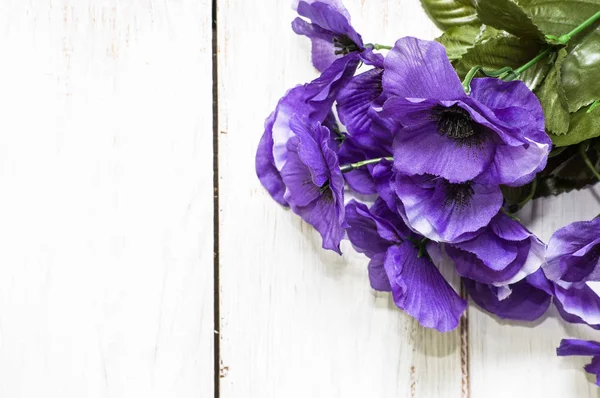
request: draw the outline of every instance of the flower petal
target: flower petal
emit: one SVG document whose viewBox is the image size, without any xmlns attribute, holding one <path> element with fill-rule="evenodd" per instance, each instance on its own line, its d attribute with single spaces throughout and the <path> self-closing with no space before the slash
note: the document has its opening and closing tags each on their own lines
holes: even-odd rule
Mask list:
<svg viewBox="0 0 600 398">
<path fill-rule="evenodd" d="M 296 9 L 301 16 L 311 20 L 310 24 L 298 18 L 292 23 L 292 28 L 297 34 L 305 35 L 311 39 L 312 47 L 312 58 L 313 64 L 318 70 L 322 72 L 328 68 L 335 60 L 343 57 L 343 54 L 336 54 L 336 48 L 334 44 L 334 40 L 351 41 L 356 47 L 357 52 L 361 51 L 364 47 L 361 36 L 357 33 L 351 25 L 348 13 L 343 6 L 330 2 L 315 1 L 311 2 L 304 1 L 300 1 L 297 5 Z"/>
<path fill-rule="evenodd" d="M 276 201 L 283 206 L 288 206 L 287 202 L 284 198 L 285 187 L 279 171 L 275 166 L 273 155 L 273 147 L 272 130 L 276 112 L 273 112 L 265 122 L 265 130 L 258 146 L 255 161 L 255 166 L 257 175 L 262 184 L 273 198 Z"/>
<path fill-rule="evenodd" d="M 593 341 L 589 341 L 574 339 L 564 339 L 560 341 L 560 345 L 557 349 L 557 356 L 593 356 L 600 355 L 600 343 Z"/>
<path fill-rule="evenodd" d="M 407 98 L 419 98 L 423 99 L 430 98 L 442 100 L 454 100 L 466 97 L 460 81 L 454 69 L 448 60 L 445 49 L 442 45 L 434 41 L 421 40 L 411 37 L 406 37 L 398 40 L 393 48 L 387 55 L 384 63 L 385 69 L 383 80 L 384 90 L 391 95 Z"/>
<path fill-rule="evenodd" d="M 457 327 L 460 317 L 466 308 L 466 304 L 446 281 L 432 262 L 425 257 L 418 258 L 418 252 L 412 245 L 405 243 L 398 246 L 392 246 L 388 249 L 385 261 L 385 267 L 391 285 L 394 301 L 398 307 L 402 309 L 419 321 L 422 326 L 436 329 L 441 332 L 449 331 Z"/>
<path fill-rule="evenodd" d="M 500 238 L 509 241 L 522 241 L 529 238 L 532 234 L 520 223 L 514 220 L 502 212 L 501 212 L 491 221 L 490 226 L 491 230 Z"/>
<path fill-rule="evenodd" d="M 379 291 L 384 291 L 388 292 L 391 291 L 391 286 L 387 274 L 385 270 L 384 264 L 386 256 L 386 252 L 382 252 L 373 256 L 370 261 L 368 265 L 368 272 L 370 284 L 373 289 Z"/>
<path fill-rule="evenodd" d="M 487 107 L 491 109 L 497 109 L 517 107 L 523 109 L 528 113 L 530 118 L 543 122 L 544 118 L 542 108 L 538 99 L 532 91 L 522 81 L 518 80 L 507 82 L 500 79 L 487 77 L 488 78 L 476 78 L 471 81 L 471 97 Z M 514 122 L 519 123 L 516 119 Z"/>
<path fill-rule="evenodd" d="M 497 271 L 503 270 L 517 258 L 519 248 L 516 242 L 504 241 L 498 238 L 492 231 L 488 229 L 483 232 L 475 238 L 471 240 L 455 244 L 454 246 L 459 249 L 473 254 L 484 263 L 486 268 Z"/>
<path fill-rule="evenodd" d="M 468 204 L 448 203 L 443 179 L 432 179 L 426 176 L 406 176 L 398 174 L 393 184 L 394 190 L 402 204 L 401 214 L 406 217 L 407 224 L 416 231 L 428 238 L 438 242 L 444 242 L 455 243 L 471 239 L 484 227 L 488 225 L 490 221 L 498 212 L 502 204 L 503 198 L 499 187 L 493 186 L 472 185 L 473 193 Z"/>
<path fill-rule="evenodd" d="M 600 298 L 590 287 L 585 284 L 578 284 L 578 286 L 571 286 L 569 290 L 557 285 L 555 287 L 555 300 L 559 301 L 564 311 L 570 314 L 580 318 L 586 323 L 590 325 L 600 325 Z"/>
<path fill-rule="evenodd" d="M 544 266 L 544 272 L 550 280 L 559 281 L 568 269 L 564 269 L 571 263 L 562 259 L 567 258 L 585 247 L 591 248 L 590 245 L 594 246 L 600 244 L 600 216 L 590 221 L 578 222 L 572 223 L 556 231 L 550 239 L 546 253 L 546 263 Z"/>
<path fill-rule="evenodd" d="M 341 255 L 340 243 L 345 234 L 344 223 L 343 225 L 344 215 L 344 211 L 340 212 L 339 207 L 333 198 L 327 195 L 321 195 L 310 211 L 310 217 L 307 222 L 314 226 L 317 231 L 322 235 L 322 248 L 334 251 Z"/>
<path fill-rule="evenodd" d="M 307 120 L 301 120 L 295 115 L 290 121 L 290 128 L 295 134 L 295 138 L 288 143 L 288 147 L 293 147 L 289 150 L 295 150 L 303 164 L 309 169 L 312 178 L 312 182 L 318 187 L 323 186 L 329 179 L 330 172 L 327 164 L 326 164 L 320 142 L 316 142 L 324 135 L 328 135 L 329 133 L 327 128 L 321 125 L 309 126 Z"/>
<path fill-rule="evenodd" d="M 298 11 L 299 3 L 305 3 L 309 4 L 318 3 L 322 3 L 327 5 L 345 17 L 349 22 L 350 18 L 350 14 L 344 6 L 341 0 L 292 0 L 292 8 Z"/>
<path fill-rule="evenodd" d="M 368 112 L 375 100 L 381 95 L 382 89 L 382 78 L 383 70 L 375 68 L 355 76 L 342 90 L 341 88 L 337 101 L 337 107 L 340 120 L 346 127 L 350 135 L 354 136 L 364 134 L 370 133 L 372 119 Z"/>
<path fill-rule="evenodd" d="M 313 65 L 318 71 L 322 72 L 328 68 L 335 60 L 343 56 L 335 54 L 336 49 L 332 40 L 332 32 L 327 31 L 317 25 L 310 23 L 299 17 L 297 17 L 292 23 L 292 28 L 295 33 L 299 35 L 303 35 L 309 37 L 311 41 L 311 57 Z"/>
<path fill-rule="evenodd" d="M 533 321 L 537 319 L 545 313 L 549 307 L 552 297 L 542 290 L 536 288 L 524 280 L 510 286 L 512 291 L 508 297 L 499 301 L 496 291 L 497 288 L 489 285 L 480 283 L 463 277 L 463 282 L 470 296 L 477 305 L 489 312 L 494 314 L 503 319 L 508 319 L 524 321 Z"/>
<path fill-rule="evenodd" d="M 451 139 L 438 133 L 435 121 L 430 121 L 420 125 L 403 128 L 397 134 L 394 143 L 394 166 L 401 172 L 407 174 L 429 174 L 442 177 L 454 183 L 472 180 L 484 171 L 494 158 L 495 144 L 490 140 L 486 140 L 479 146 L 461 145 Z"/>
<path fill-rule="evenodd" d="M 398 237 L 391 241 L 383 237 L 380 233 L 380 228 L 390 230 L 392 226 L 386 225 L 387 221 L 377 219 L 364 204 L 352 200 L 346 206 L 346 223 L 348 224 L 347 233 L 349 239 L 357 251 L 366 255 L 371 258 L 380 253 L 385 253 L 389 246 L 399 241 Z M 379 227 L 378 222 L 383 225 Z"/>
</svg>

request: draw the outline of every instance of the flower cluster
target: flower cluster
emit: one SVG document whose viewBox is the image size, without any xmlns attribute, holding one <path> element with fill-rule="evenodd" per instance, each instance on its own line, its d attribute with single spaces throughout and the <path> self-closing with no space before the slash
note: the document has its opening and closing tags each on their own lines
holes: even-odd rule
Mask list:
<svg viewBox="0 0 600 398">
<path fill-rule="evenodd" d="M 376 52 L 384 45 L 365 44 L 351 24 L 348 12 L 338 0 L 299 0 L 294 5 L 300 16 L 292 24 L 294 31 L 312 40 L 312 64 L 322 73 L 317 79 L 289 90 L 266 121 L 256 157 L 256 171 L 261 182 L 278 204 L 288 206 L 321 234 L 323 248 L 341 253 L 340 242 L 347 238 L 355 249 L 369 258 L 368 273 L 372 289 L 391 292 L 395 304 L 424 326 L 444 332 L 456 328 L 467 303 L 442 276 L 441 266 L 459 275 L 466 291 L 477 305 L 501 318 L 529 321 L 539 318 L 554 303 L 565 320 L 600 327 L 600 298 L 591 282 L 600 280 L 600 219 L 572 225 L 557 232 L 547 246 L 519 222 L 508 207 L 501 188 L 526 186 L 545 168 L 552 145 L 545 129 L 544 113 L 538 99 L 522 81 L 491 77 L 475 78 L 473 73 L 461 82 L 441 43 L 408 37 L 401 38 L 384 54 Z M 363 63 L 366 70 L 358 72 Z"/>
</svg>

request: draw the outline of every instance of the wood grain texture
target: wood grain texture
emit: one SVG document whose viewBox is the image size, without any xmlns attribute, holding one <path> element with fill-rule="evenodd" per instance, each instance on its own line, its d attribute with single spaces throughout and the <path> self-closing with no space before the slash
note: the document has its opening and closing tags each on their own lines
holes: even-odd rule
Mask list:
<svg viewBox="0 0 600 398">
<path fill-rule="evenodd" d="M 221 329 L 221 353 L 223 373 L 220 390 L 222 398 L 312 397 L 461 397 L 460 342 L 458 331 L 442 335 L 422 328 L 412 319 L 395 308 L 387 294 L 375 294 L 369 287 L 365 257 L 355 253 L 346 243 L 343 257 L 322 250 L 319 236 L 294 214 L 279 207 L 262 187 L 255 176 L 254 165 L 255 150 L 263 130 L 263 122 L 287 89 L 315 78 L 317 74 L 310 64 L 310 45 L 308 40 L 293 33 L 289 25 L 295 16 L 289 1 L 271 0 L 218 0 L 219 53 L 219 118 Z M 346 5 L 365 41 L 391 44 L 403 34 L 433 38 L 437 33 L 416 0 L 372 1 L 346 0 Z"/>
<path fill-rule="evenodd" d="M 562 321 L 554 308 L 539 320 L 530 324 L 501 321 L 483 312 L 471 302 L 470 317 L 470 340 L 471 344 L 470 371 L 472 397 L 500 398 L 510 396 L 571 398 L 600 397 L 600 389 L 594 385 L 593 377 L 583 372 L 583 365 L 590 362 L 590 358 L 580 357 L 556 357 L 556 350 L 562 338 L 578 338 L 600 340 L 599 332 L 585 326 L 568 324 Z M 535 201 L 522 212 L 522 221 L 546 243 L 554 232 L 571 222 L 593 219 L 600 211 L 600 197 L 596 188 Z"/>
<path fill-rule="evenodd" d="M 0 396 L 8 398 L 29 397 L 213 397 L 213 306 L 211 5 L 209 0 L 154 1 L 150 0 L 119 0 L 28 1 L 0 0 L 0 104 L 0 258 Z"/>
</svg>

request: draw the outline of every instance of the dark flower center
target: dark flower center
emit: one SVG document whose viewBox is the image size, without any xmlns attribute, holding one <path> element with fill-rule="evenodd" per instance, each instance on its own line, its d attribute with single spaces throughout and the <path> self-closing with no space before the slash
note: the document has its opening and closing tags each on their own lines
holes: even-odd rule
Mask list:
<svg viewBox="0 0 600 398">
<path fill-rule="evenodd" d="M 325 201 L 326 202 L 330 203 L 334 201 L 333 194 L 333 193 L 331 189 L 329 181 L 326 181 L 324 185 L 319 188 L 319 191 L 321 195 L 321 199 Z"/>
<path fill-rule="evenodd" d="M 437 123 L 437 128 L 440 135 L 445 136 L 450 139 L 461 145 L 466 145 L 470 147 L 474 146 L 479 147 L 483 142 L 485 138 L 483 134 L 483 127 L 473 121 L 468 111 L 455 104 L 450 107 L 445 107 L 441 105 L 434 106 L 431 112 L 432 117 Z"/>
<path fill-rule="evenodd" d="M 450 206 L 454 205 L 460 208 L 464 208 L 469 206 L 471 199 L 474 194 L 471 181 L 460 183 L 451 183 L 445 180 L 444 179 L 443 187 L 445 196 L 444 203 L 445 206 Z"/>
<path fill-rule="evenodd" d="M 342 35 L 340 36 L 334 36 L 332 41 L 336 49 L 335 54 L 338 55 L 346 55 L 351 52 L 358 51 L 359 47 L 346 35 Z"/>
</svg>

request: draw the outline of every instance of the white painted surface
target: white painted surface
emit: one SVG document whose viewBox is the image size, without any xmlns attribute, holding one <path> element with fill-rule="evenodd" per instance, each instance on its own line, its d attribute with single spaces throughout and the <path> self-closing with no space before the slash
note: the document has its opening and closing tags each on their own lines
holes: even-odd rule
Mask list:
<svg viewBox="0 0 600 398">
<path fill-rule="evenodd" d="M 407 316 L 395 309 L 388 296 L 370 291 L 366 270 L 367 260 L 345 244 L 343 258 L 320 249 L 320 237 L 294 214 L 279 207 L 261 186 L 254 174 L 255 149 L 263 130 L 263 121 L 287 89 L 318 76 L 310 64 L 310 46 L 308 40 L 294 35 L 289 25 L 295 16 L 287 1 L 273 0 L 219 1 L 219 118 L 220 172 L 221 360 L 226 376 L 221 379 L 221 396 L 225 398 L 244 397 L 457 397 L 596 397 L 599 391 L 581 369 L 587 358 L 557 358 L 554 351 L 562 337 L 598 337 L 591 329 L 561 323 L 553 310 L 534 327 L 502 323 L 471 305 L 463 342 L 468 338 L 469 355 L 465 373 L 470 380 L 469 389 L 462 385 L 461 367 L 467 359 L 466 351 L 461 355 L 461 336 L 459 331 L 443 335 L 421 328 Z M 432 38 L 438 34 L 416 0 L 374 1 L 344 0 L 364 41 L 390 44 L 403 35 Z M 535 203 L 535 220 L 528 225 L 546 241 L 553 231 L 569 222 L 594 217 L 600 207 L 595 195 L 588 191 Z"/>
<path fill-rule="evenodd" d="M 211 10 L 209 0 L 0 1 L 0 154 L 0 397 L 213 397 L 213 287 Z M 388 296 L 369 290 L 365 259 L 346 244 L 344 257 L 321 251 L 319 236 L 290 212 L 276 205 L 255 179 L 253 161 L 264 119 L 287 88 L 317 76 L 309 62 L 309 41 L 294 35 L 288 25 L 295 16 L 286 0 L 219 1 L 220 148 L 221 396 L 226 398 L 283 397 L 467 397 L 462 368 L 469 371 L 471 397 L 591 397 L 599 394 L 581 369 L 586 358 L 556 358 L 553 351 L 562 337 L 596 337 L 590 329 L 562 324 L 553 311 L 534 327 L 501 323 L 471 306 L 468 329 L 443 335 L 424 329 L 394 307 Z M 345 1 L 364 40 L 389 44 L 402 34 L 432 39 L 437 33 L 415 0 Z M 598 214 L 598 194 L 588 191 L 535 203 L 531 228 L 545 240 L 560 226 Z M 469 337 L 469 366 L 462 346 Z"/>
<path fill-rule="evenodd" d="M 562 338 L 580 338 L 600 341 L 600 333 L 586 326 L 569 324 L 562 321 L 554 308 L 537 321 L 530 324 L 501 321 L 480 310 L 472 302 L 469 313 L 469 336 L 471 345 L 470 372 L 472 397 L 498 398 L 527 396 L 528 397 L 600 397 L 600 389 L 595 384 L 595 377 L 583 372 L 583 366 L 591 361 L 589 357 L 556 357 L 556 350 Z M 548 242 L 553 232 L 571 222 L 593 219 L 600 211 L 600 201 L 597 188 L 545 199 L 537 200 L 523 211 L 522 219 L 544 242 Z"/>
<path fill-rule="evenodd" d="M 221 396 L 227 398 L 304 397 L 403 397 L 413 395 L 417 397 L 461 397 L 460 343 L 458 331 L 442 335 L 422 328 L 409 317 L 396 309 L 387 294 L 375 294 L 369 287 L 366 270 L 367 258 L 353 252 L 349 245 L 343 245 L 344 257 L 322 250 L 319 236 L 291 212 L 283 209 L 272 200 L 256 178 L 254 168 L 255 149 L 263 130 L 263 121 L 289 87 L 315 78 L 317 74 L 310 64 L 310 46 L 308 40 L 293 33 L 289 25 L 295 16 L 288 1 L 273 0 L 233 1 L 220 0 L 219 5 L 219 127 L 220 203 L 221 349 L 223 366 L 228 368 L 227 376 L 221 379 Z M 356 1 L 345 1 L 365 42 L 393 43 L 399 36 L 408 34 L 432 38 L 437 32 L 416 1 L 374 1 L 361 3 Z"/>
<path fill-rule="evenodd" d="M 0 1 L 0 10 L 0 198 L 0 398 L 165 397 L 213 397 L 213 281 L 211 31 L 209 0 L 152 1 L 84 0 L 62 1 Z"/>
</svg>

